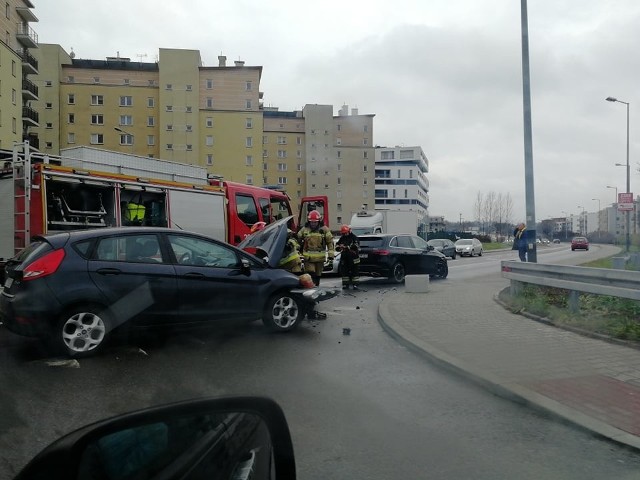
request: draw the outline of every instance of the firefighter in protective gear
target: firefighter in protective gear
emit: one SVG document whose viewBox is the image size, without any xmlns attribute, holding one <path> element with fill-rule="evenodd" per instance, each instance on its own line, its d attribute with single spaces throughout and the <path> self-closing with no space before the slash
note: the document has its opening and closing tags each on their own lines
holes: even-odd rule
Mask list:
<svg viewBox="0 0 640 480">
<path fill-rule="evenodd" d="M 288 230 L 287 242 L 286 242 L 284 250 L 283 257 L 279 260 L 278 267 L 298 275 L 303 273 L 303 266 L 302 257 L 300 254 L 300 248 L 295 234 L 292 230 Z"/>
<path fill-rule="evenodd" d="M 342 279 L 342 289 L 348 289 L 350 284 L 354 290 L 359 290 L 359 265 L 360 261 L 359 254 L 359 244 L 357 236 L 353 234 L 349 225 L 343 225 L 341 228 L 341 236 L 337 242 L 336 249 L 341 252 L 340 261 L 340 271 Z"/>
<path fill-rule="evenodd" d="M 324 264 L 327 257 L 331 262 L 335 256 L 333 238 L 330 229 L 322 224 L 320 212 L 314 210 L 308 213 L 307 224 L 298 232 L 298 236 L 302 249 L 305 271 L 311 275 L 315 284 L 319 286 Z"/>
<path fill-rule="evenodd" d="M 250 234 L 252 234 L 265 228 L 266 227 L 266 223 L 264 221 L 260 221 L 253 224 L 250 230 Z"/>
</svg>

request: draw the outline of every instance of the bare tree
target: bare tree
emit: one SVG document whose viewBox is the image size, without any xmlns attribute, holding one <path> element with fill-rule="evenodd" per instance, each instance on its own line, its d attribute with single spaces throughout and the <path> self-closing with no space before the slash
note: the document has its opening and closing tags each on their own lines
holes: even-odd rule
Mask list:
<svg viewBox="0 0 640 480">
<path fill-rule="evenodd" d="M 474 205 L 474 212 L 475 218 L 477 219 L 479 226 L 482 220 L 482 219 L 484 200 L 484 195 L 481 191 L 477 191 L 476 201 Z"/>
<path fill-rule="evenodd" d="M 495 192 L 491 191 L 486 195 L 483 206 L 483 233 L 487 234 L 486 227 L 491 228 L 495 220 L 495 216 L 497 208 L 496 204 L 497 200 Z"/>
<path fill-rule="evenodd" d="M 502 223 L 509 224 L 513 223 L 512 217 L 513 213 L 513 201 L 511 196 L 509 192 L 505 195 L 504 202 L 504 222 Z"/>
</svg>

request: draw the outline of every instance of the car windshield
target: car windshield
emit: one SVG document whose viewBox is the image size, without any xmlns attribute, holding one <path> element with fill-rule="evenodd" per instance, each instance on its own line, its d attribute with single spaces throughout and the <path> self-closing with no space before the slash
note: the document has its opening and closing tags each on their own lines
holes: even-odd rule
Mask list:
<svg viewBox="0 0 640 480">
<path fill-rule="evenodd" d="M 130 411 L 197 399 L 242 397 L 244 407 L 210 428 L 152 420 L 149 429 L 131 427 L 126 416 L 117 432 L 99 431 L 86 450 L 54 455 L 46 472 L 33 478 L 121 479 L 208 478 L 395 479 L 640 480 L 640 120 L 639 0 L 536 0 L 265 1 L 261 0 L 5 0 L 0 58 L 0 480 L 12 479 L 45 447 L 66 433 Z M 297 476 L 276 471 L 291 458 L 277 407 L 260 422 L 235 417 L 255 415 L 256 397 L 268 397 L 280 406 L 289 426 Z"/>
</svg>

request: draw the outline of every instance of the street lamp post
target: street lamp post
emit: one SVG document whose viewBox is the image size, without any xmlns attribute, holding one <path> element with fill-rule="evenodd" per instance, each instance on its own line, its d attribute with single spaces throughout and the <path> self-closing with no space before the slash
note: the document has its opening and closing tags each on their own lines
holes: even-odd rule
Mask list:
<svg viewBox="0 0 640 480">
<path fill-rule="evenodd" d="M 617 99 L 614 97 L 607 97 L 605 101 L 621 103 L 626 105 L 626 118 L 627 122 L 626 134 L 626 193 L 630 193 L 630 174 L 629 151 L 629 102 L 625 102 Z M 631 215 L 629 209 L 626 212 L 626 230 L 625 235 L 626 249 L 627 254 L 630 249 L 630 219 Z M 621 164 L 615 164 L 621 166 L 625 166 Z"/>
<path fill-rule="evenodd" d="M 560 212 L 563 213 L 565 215 L 564 222 L 564 237 L 565 241 L 567 240 L 567 236 L 568 234 L 567 229 L 568 231 L 568 224 L 567 219 L 568 213 L 565 211 Z"/>
<path fill-rule="evenodd" d="M 613 203 L 617 204 L 618 202 L 618 188 L 614 186 L 611 186 L 607 185 L 606 188 L 613 189 L 615 189 L 615 202 Z"/>
</svg>

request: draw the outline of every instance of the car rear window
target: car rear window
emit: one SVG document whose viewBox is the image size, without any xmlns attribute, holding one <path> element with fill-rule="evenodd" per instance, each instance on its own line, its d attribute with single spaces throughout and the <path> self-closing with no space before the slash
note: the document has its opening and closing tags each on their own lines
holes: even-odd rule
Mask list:
<svg viewBox="0 0 640 480">
<path fill-rule="evenodd" d="M 25 248 L 20 251 L 12 260 L 11 263 L 15 264 L 19 263 L 28 262 L 34 259 L 39 257 L 43 254 L 53 249 L 51 245 L 47 242 L 43 240 L 38 240 L 33 242 Z"/>
<path fill-rule="evenodd" d="M 77 242 L 73 244 L 73 248 L 85 259 L 89 258 L 90 253 L 92 244 L 93 243 L 93 239 L 88 239 L 90 240 L 85 240 Z"/>
<path fill-rule="evenodd" d="M 381 237 L 359 237 L 360 248 L 366 247 L 364 248 L 378 248 L 384 246 L 385 242 L 385 239 Z"/>
</svg>

